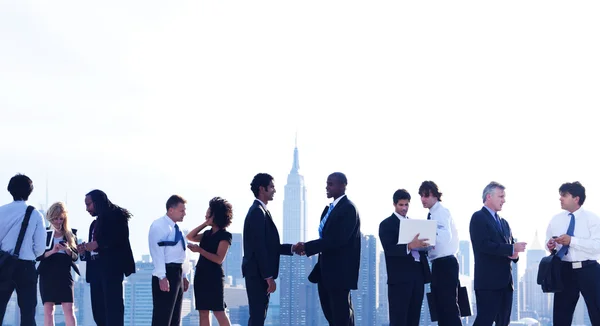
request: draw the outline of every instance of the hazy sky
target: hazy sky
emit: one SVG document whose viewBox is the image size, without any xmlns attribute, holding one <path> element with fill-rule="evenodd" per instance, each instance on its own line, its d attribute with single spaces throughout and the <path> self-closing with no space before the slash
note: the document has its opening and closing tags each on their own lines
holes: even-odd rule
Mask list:
<svg viewBox="0 0 600 326">
<path fill-rule="evenodd" d="M 84 194 L 95 187 L 106 191 L 112 201 L 133 211 L 131 236 L 136 258 L 147 252 L 147 232 L 151 221 L 163 215 L 165 200 L 175 192 L 188 199 L 188 214 L 182 227 L 190 229 L 203 221 L 209 198 L 222 195 L 233 203 L 235 214 L 231 232 L 241 232 L 244 216 L 253 199 L 248 185 L 256 172 L 272 173 L 278 192 L 270 207 L 281 231 L 283 190 L 292 163 L 294 136 L 297 130 L 301 169 L 308 191 L 309 238 L 316 237 L 320 212 L 328 202 L 324 191 L 327 174 L 336 171 L 345 172 L 349 181 L 347 193 L 360 210 L 363 233 L 376 235 L 379 222 L 392 213 L 392 193 L 399 188 L 407 188 L 414 197 L 408 216 L 426 218 L 416 190 L 423 180 L 435 180 L 443 193 L 443 201 L 457 221 L 461 238 L 468 239 L 468 223 L 473 212 L 481 208 L 481 191 L 491 179 L 506 185 L 507 201 L 501 214 L 508 220 L 518 240 L 531 242 L 536 229 L 543 235 L 550 217 L 560 211 L 558 188 L 563 182 L 581 180 L 588 192 L 585 207 L 600 214 L 600 185 L 597 154 L 598 130 L 594 112 L 599 107 L 600 71 L 600 4 L 595 1 L 422 2 L 404 1 L 352 2 L 309 1 L 213 2 L 54 2 L 2 1 L 0 9 L 0 184 L 19 171 L 33 178 L 36 189 L 31 197 L 31 204 L 45 204 L 46 178 L 49 183 L 48 201 L 67 200 L 73 227 L 87 229 L 91 220 L 84 207 Z M 10 202 L 9 193 L 0 190 L 0 203 Z"/>
</svg>

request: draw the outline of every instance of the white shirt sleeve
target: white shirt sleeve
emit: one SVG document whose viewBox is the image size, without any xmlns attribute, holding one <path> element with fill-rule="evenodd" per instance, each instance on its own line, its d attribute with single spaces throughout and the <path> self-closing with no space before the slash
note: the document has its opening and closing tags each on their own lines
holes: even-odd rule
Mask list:
<svg viewBox="0 0 600 326">
<path fill-rule="evenodd" d="M 36 258 L 44 254 L 46 247 L 46 230 L 43 216 L 38 210 L 34 210 L 30 219 L 30 223 L 35 222 L 34 236 L 33 239 L 33 251 Z"/>
<path fill-rule="evenodd" d="M 600 254 L 600 218 L 593 214 L 588 213 L 587 218 L 588 225 L 587 226 L 591 235 L 590 238 L 581 238 L 576 236 L 575 232 L 575 236 L 571 237 L 570 247 L 574 248 L 580 251 L 588 254 L 595 255 Z"/>
<path fill-rule="evenodd" d="M 436 247 L 442 248 L 445 246 L 450 244 L 452 240 L 452 234 L 450 222 L 451 218 L 450 214 L 448 210 L 441 209 L 434 215 L 431 217 L 436 220 L 438 225 L 437 226 L 437 232 Z"/>
<path fill-rule="evenodd" d="M 152 275 L 157 277 L 160 279 L 166 277 L 165 248 L 158 246 L 158 242 L 162 241 L 165 236 L 165 231 L 161 226 L 160 220 L 153 222 L 150 228 L 148 237 L 149 241 L 149 249 L 153 264 L 154 268 Z"/>
</svg>

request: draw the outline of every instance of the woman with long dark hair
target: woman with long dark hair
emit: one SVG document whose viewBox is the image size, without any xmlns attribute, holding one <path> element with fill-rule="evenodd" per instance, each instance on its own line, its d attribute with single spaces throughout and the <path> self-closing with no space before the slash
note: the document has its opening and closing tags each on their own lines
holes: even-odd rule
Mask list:
<svg viewBox="0 0 600 326">
<path fill-rule="evenodd" d="M 50 206 L 46 214 L 46 218 L 50 223 L 48 230 L 52 236 L 47 237 L 47 249 L 43 255 L 37 258 L 40 262 L 38 267 L 40 294 L 44 307 L 44 326 L 54 326 L 54 314 L 55 304 L 61 304 L 64 314 L 66 326 L 76 326 L 76 320 L 73 309 L 73 285 L 74 281 L 71 272 L 73 267 L 78 275 L 79 271 L 74 263 L 78 258 L 76 243 L 76 230 L 69 227 L 68 214 L 66 207 L 63 202 L 57 202 Z"/>
</svg>

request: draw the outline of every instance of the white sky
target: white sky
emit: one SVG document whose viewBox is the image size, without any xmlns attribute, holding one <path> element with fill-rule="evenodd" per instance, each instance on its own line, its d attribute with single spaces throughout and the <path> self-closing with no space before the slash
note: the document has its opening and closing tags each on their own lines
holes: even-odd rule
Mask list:
<svg viewBox="0 0 600 326">
<path fill-rule="evenodd" d="M 481 207 L 481 190 L 491 179 L 505 184 L 507 199 L 502 215 L 508 220 L 518 240 L 531 242 L 535 229 L 544 234 L 549 218 L 560 210 L 557 188 L 564 182 L 580 180 L 589 194 L 585 207 L 600 214 L 597 143 L 599 138 L 595 113 L 599 106 L 600 72 L 600 5 L 597 1 L 411 2 L 406 1 L 348 2 L 318 1 L 206 2 L 62 2 L 0 1 L 0 182 L 6 183 L 17 171 L 30 175 L 36 187 L 30 203 L 45 203 L 45 178 L 49 178 L 49 202 L 68 199 L 73 226 L 87 231 L 91 218 L 84 210 L 84 194 L 95 187 L 106 191 L 113 202 L 132 210 L 131 236 L 136 258 L 147 252 L 147 231 L 152 220 L 162 215 L 167 197 L 176 192 L 188 199 L 188 215 L 182 226 L 189 229 L 202 222 L 209 198 L 219 195 L 232 201 L 236 215 L 230 231 L 241 232 L 243 219 L 252 199 L 248 184 L 258 171 L 274 175 L 278 192 L 270 207 L 282 229 L 283 190 L 292 162 L 295 131 L 299 133 L 300 165 L 308 190 L 310 237 L 317 237 L 318 217 L 327 201 L 324 190 L 327 174 L 342 170 L 349 177 L 348 195 L 360 209 L 363 233 L 376 235 L 379 222 L 391 214 L 393 191 L 406 187 L 414 197 L 409 216 L 425 218 L 416 190 L 423 180 L 434 180 L 444 193 L 443 200 L 457 221 L 462 239 L 467 239 L 470 216 Z M 0 191 L 0 203 L 11 201 L 8 192 Z"/>
</svg>

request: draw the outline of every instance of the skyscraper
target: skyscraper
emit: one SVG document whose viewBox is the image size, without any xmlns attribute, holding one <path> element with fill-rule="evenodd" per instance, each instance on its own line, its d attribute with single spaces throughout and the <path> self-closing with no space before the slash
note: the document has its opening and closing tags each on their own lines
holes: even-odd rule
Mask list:
<svg viewBox="0 0 600 326">
<path fill-rule="evenodd" d="M 382 250 L 379 255 L 378 274 L 379 275 L 378 282 L 378 302 L 377 315 L 378 313 L 377 322 L 377 326 L 385 326 L 389 325 L 389 304 L 388 299 L 387 276 L 387 272 L 386 267 L 385 256 Z"/>
<path fill-rule="evenodd" d="M 360 326 L 370 326 L 375 325 L 377 321 L 377 317 L 376 313 L 377 309 L 377 262 L 377 241 L 374 235 L 361 235 L 361 253 L 358 284 L 358 289 L 351 292 L 355 316 L 355 325 Z"/>
<path fill-rule="evenodd" d="M 278 325 L 287 326 L 307 325 L 309 301 L 312 296 L 308 291 L 310 285 L 307 279 L 311 264 L 305 257 L 293 256 L 282 256 L 281 258 L 278 288 L 280 290 L 279 321 Z M 299 164 L 298 149 L 296 144 L 294 151 L 292 167 L 287 179 L 287 183 L 284 189 L 283 222 L 283 242 L 290 243 L 304 242 L 306 238 L 306 190 L 303 176 L 299 174 Z"/>
<path fill-rule="evenodd" d="M 243 254 L 242 239 L 242 234 L 238 233 L 232 233 L 232 242 L 226 257 L 223 265 L 224 271 L 226 276 L 231 276 L 233 286 L 243 285 L 245 286 L 242 276 L 241 267 Z"/>
<path fill-rule="evenodd" d="M 152 325 L 152 319 L 153 304 L 152 293 L 152 274 L 154 266 L 149 262 L 138 262 L 136 264 L 136 272 L 127 277 L 123 285 L 124 289 L 124 300 L 125 316 L 124 325 Z"/>
<path fill-rule="evenodd" d="M 463 275 L 470 276 L 470 268 L 471 256 L 470 251 L 471 249 L 470 242 L 466 240 L 461 240 L 459 243 L 459 250 L 457 254 L 457 258 L 459 265 L 459 275 Z"/>
</svg>

